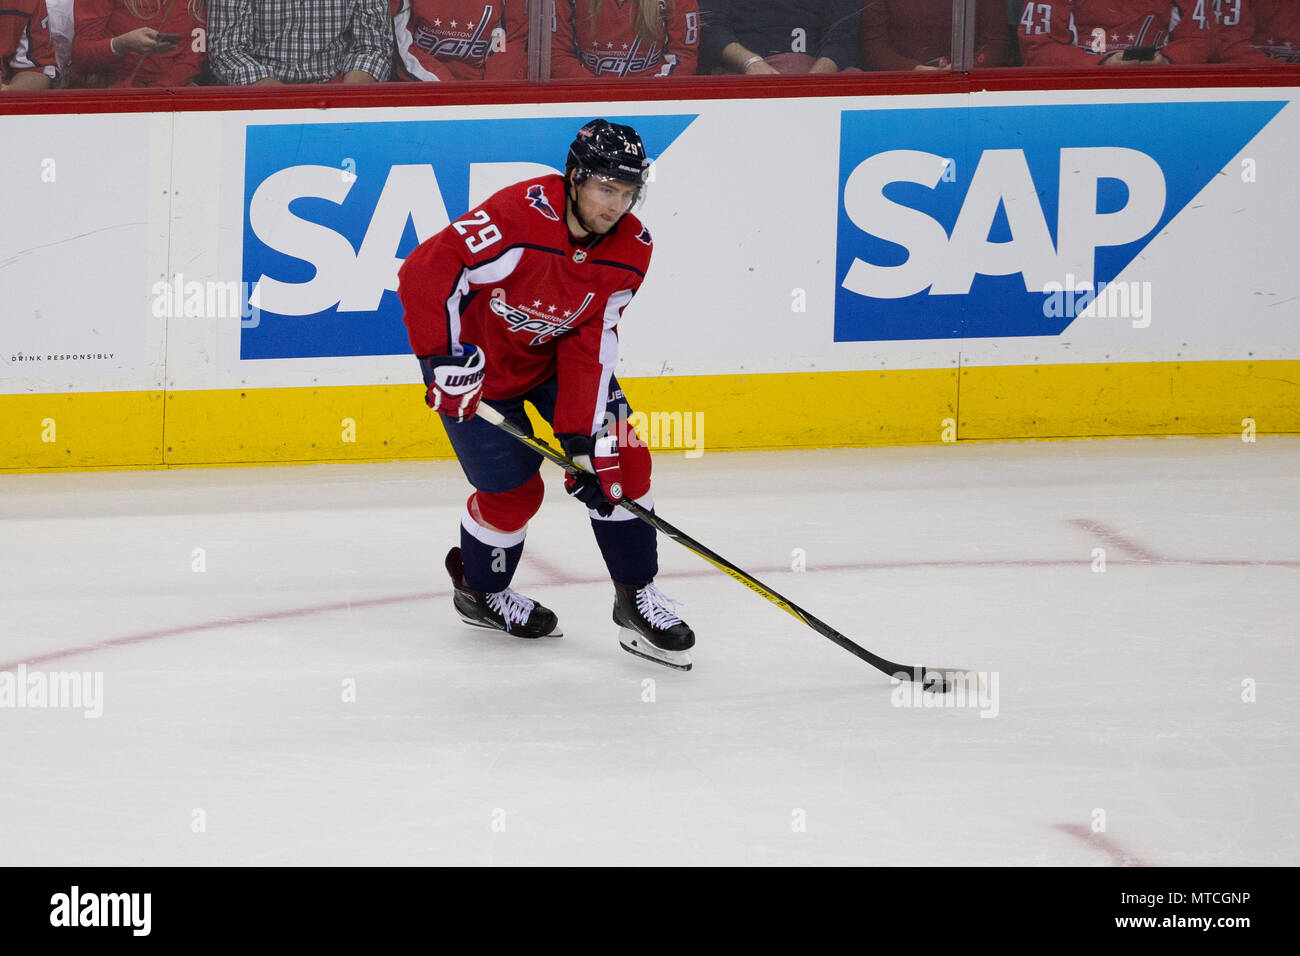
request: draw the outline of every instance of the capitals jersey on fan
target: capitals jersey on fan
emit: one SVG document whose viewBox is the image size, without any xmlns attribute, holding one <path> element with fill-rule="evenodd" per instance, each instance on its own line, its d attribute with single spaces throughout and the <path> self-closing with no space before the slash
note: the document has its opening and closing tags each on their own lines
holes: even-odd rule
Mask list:
<svg viewBox="0 0 1300 956">
<path fill-rule="evenodd" d="M 1255 48 L 1273 59 L 1289 62 L 1300 62 L 1300 3 L 1295 0 L 1255 0 L 1252 4 L 1254 17 L 1252 42 Z"/>
<path fill-rule="evenodd" d="M 528 18 L 525 0 L 390 0 L 396 46 L 397 75 L 422 81 L 473 80 L 505 81 L 526 79 L 527 66 L 526 49 Z"/>
<path fill-rule="evenodd" d="M 56 79 L 56 57 L 49 31 L 48 15 L 45 0 L 0 0 L 0 80 L 8 84 L 17 72 L 38 71 L 52 79 Z"/>
<path fill-rule="evenodd" d="M 638 35 L 636 25 L 639 4 L 633 0 L 602 0 L 593 18 L 593 0 L 556 0 L 553 24 L 552 63 L 551 75 L 555 78 L 607 78 L 694 75 L 697 69 L 699 34 L 699 13 L 696 0 L 640 0 L 645 3 L 658 3 L 660 30 L 655 40 L 647 41 Z"/>
<path fill-rule="evenodd" d="M 651 235 L 634 215 L 627 214 L 610 233 L 585 246 L 572 239 L 565 221 L 565 181 L 559 174 L 508 186 L 416 248 L 399 270 L 399 292 L 412 349 L 417 356 L 456 354 L 466 342 L 482 349 L 487 360 L 483 394 L 488 399 L 518 396 L 554 375 L 558 375 L 558 396 L 553 425 L 556 433 L 593 434 L 603 422 L 609 383 L 617 360 L 617 322 L 643 281 L 652 253 Z"/>
<path fill-rule="evenodd" d="M 1175 64 L 1208 62 L 1211 46 L 1208 30 L 1213 19 L 1203 20 L 1200 26 L 1184 14 L 1185 8 L 1198 0 L 1025 0 L 1018 27 L 1022 56 L 1025 66 L 1080 67 L 1091 66 L 1107 55 L 1133 47 L 1160 47 L 1163 54 Z"/>
</svg>

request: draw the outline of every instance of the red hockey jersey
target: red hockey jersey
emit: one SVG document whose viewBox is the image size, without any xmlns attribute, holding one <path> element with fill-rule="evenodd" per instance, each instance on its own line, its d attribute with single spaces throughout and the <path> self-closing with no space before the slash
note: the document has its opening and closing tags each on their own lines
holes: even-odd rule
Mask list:
<svg viewBox="0 0 1300 956">
<path fill-rule="evenodd" d="M 636 25 L 637 3 L 633 0 L 602 0 L 596 17 L 592 17 L 590 0 L 556 0 L 553 24 L 551 77 L 556 78 L 620 78 L 624 77 L 689 76 L 697 72 L 700 27 L 697 0 L 640 0 L 659 5 L 660 36 L 648 43 L 637 35 Z"/>
<path fill-rule="evenodd" d="M 558 396 L 553 426 L 557 433 L 593 434 L 603 422 L 608 387 L 617 359 L 617 323 L 644 279 L 652 253 L 651 234 L 634 215 L 627 214 L 612 232 L 585 247 L 574 242 L 565 223 L 565 185 L 561 175 L 552 175 L 509 186 L 413 250 L 399 271 L 399 293 L 412 349 L 417 356 L 455 354 L 465 342 L 480 347 L 486 357 L 485 398 L 517 397 L 553 375 L 558 375 Z"/>
<path fill-rule="evenodd" d="M 48 15 L 45 0 L 3 0 L 0 4 L 0 80 L 7 84 L 16 73 L 35 70 L 43 73 L 52 80 L 56 78 L 56 57 L 49 31 Z"/>
<path fill-rule="evenodd" d="M 1208 62 L 1213 46 L 1210 34 L 1214 17 L 1203 17 L 1199 22 L 1184 14 L 1186 6 L 1215 0 L 1026 0 L 1021 10 L 1018 27 L 1022 58 L 1026 66 L 1083 67 L 1093 65 L 1106 55 L 1133 47 L 1160 47 L 1165 57 L 1178 64 Z"/>
<path fill-rule="evenodd" d="M 1295 0 L 1253 0 L 1253 35 L 1252 42 L 1255 48 L 1273 59 L 1289 62 L 1300 62 L 1300 3 Z"/>
<path fill-rule="evenodd" d="M 118 0 L 77 0 L 74 8 L 75 30 L 71 52 L 71 86 L 118 87 L 129 85 L 136 87 L 187 86 L 195 81 L 201 70 L 205 54 L 196 32 L 205 28 L 204 21 L 196 18 L 186 0 L 176 0 L 169 8 L 157 7 L 150 17 L 141 18 L 134 15 Z M 162 33 L 181 34 L 176 50 L 149 54 L 129 53 L 119 57 L 110 50 L 111 39 L 142 27 L 151 27 Z"/>
<path fill-rule="evenodd" d="M 396 46 L 396 75 L 408 79 L 426 81 L 472 80 L 506 81 L 526 79 L 528 19 L 526 0 L 390 0 Z"/>
</svg>

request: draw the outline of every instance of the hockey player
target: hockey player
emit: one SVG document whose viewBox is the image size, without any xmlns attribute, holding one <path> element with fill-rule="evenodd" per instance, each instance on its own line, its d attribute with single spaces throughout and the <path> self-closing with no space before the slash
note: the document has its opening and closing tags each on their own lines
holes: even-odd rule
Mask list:
<svg viewBox="0 0 1300 956">
<path fill-rule="evenodd" d="M 423 371 L 427 403 L 438 413 L 466 476 L 474 488 L 460 524 L 460 547 L 450 550 L 445 563 L 454 583 L 453 606 L 464 622 L 528 639 L 562 634 L 554 612 L 509 587 L 522 554 L 527 524 L 542 502 L 541 456 L 474 414 L 480 398 L 531 435 L 525 400 L 550 424 L 566 453 L 592 473 L 566 477 L 566 491 L 587 505 L 596 540 L 615 587 L 613 619 L 621 628 L 620 644 L 631 653 L 686 671 L 695 637 L 653 582 L 658 570 L 655 530 L 615 505 L 625 495 L 650 509 L 650 454 L 626 421 L 631 412 L 613 372 L 617 357 L 617 324 L 644 279 L 652 253 L 651 234 L 631 212 L 644 188 L 649 164 L 640 136 L 631 128 L 596 119 L 582 127 L 569 150 L 564 173 L 525 181 L 500 191 L 415 249 L 399 271 L 399 291 L 411 345 Z"/>
<path fill-rule="evenodd" d="M 607 79 L 690 76 L 697 73 L 699 33 L 699 11 L 695 0 L 558 0 L 553 25 L 552 78 L 588 78 Z"/>
</svg>

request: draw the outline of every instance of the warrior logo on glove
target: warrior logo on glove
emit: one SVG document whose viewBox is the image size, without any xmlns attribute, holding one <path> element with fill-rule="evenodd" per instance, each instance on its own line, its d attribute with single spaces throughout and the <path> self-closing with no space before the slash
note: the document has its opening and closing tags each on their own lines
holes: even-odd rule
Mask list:
<svg viewBox="0 0 1300 956">
<path fill-rule="evenodd" d="M 433 410 L 462 422 L 473 418 L 481 395 L 485 374 L 485 360 L 482 350 L 467 345 L 463 356 L 428 356 L 419 358 L 427 387 L 426 403 Z"/>
</svg>

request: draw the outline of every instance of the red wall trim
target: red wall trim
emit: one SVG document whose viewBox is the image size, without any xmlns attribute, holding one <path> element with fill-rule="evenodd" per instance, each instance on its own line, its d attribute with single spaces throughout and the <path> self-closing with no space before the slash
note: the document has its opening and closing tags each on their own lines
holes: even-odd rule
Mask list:
<svg viewBox="0 0 1300 956">
<path fill-rule="evenodd" d="M 543 84 L 485 84 L 398 83 L 261 88 L 199 87 L 107 91 L 99 90 L 63 90 L 33 93 L 7 92 L 0 96 L 0 115 L 360 108 L 411 106 L 548 104 L 593 101 L 610 102 L 764 98 L 878 96 L 1002 91 L 1126 89 L 1261 88 L 1300 86 L 1300 69 L 1290 63 L 1260 67 L 1173 67 L 1115 71 L 1100 69 L 1081 70 L 997 69 L 963 74 L 865 73 L 824 76 L 790 76 L 774 79 L 751 77 L 701 77 L 663 81 L 555 81 Z"/>
</svg>

